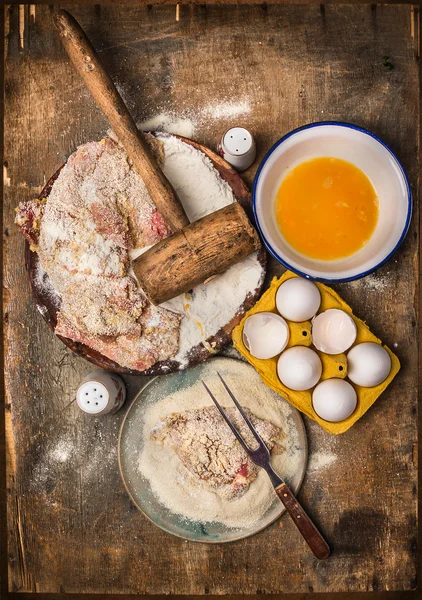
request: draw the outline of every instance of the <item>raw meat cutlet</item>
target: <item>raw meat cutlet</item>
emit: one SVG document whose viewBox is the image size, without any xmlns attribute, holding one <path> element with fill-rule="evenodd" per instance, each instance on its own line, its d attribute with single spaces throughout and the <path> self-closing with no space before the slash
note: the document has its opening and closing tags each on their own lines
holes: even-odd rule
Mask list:
<svg viewBox="0 0 422 600">
<path fill-rule="evenodd" d="M 75 274 L 71 278 L 65 274 L 63 279 L 55 277 L 54 282 L 55 286 L 62 290 L 62 303 L 60 309 L 61 315 L 72 315 L 75 305 L 79 307 L 78 313 L 67 319 L 74 322 L 75 326 L 81 331 L 94 332 L 99 336 L 111 336 L 136 334 L 141 336 L 142 328 L 138 320 L 147 304 L 144 296 L 140 291 L 135 281 L 130 277 L 114 278 L 102 278 Z M 56 333 L 64 335 L 59 325 L 56 326 Z"/>
<path fill-rule="evenodd" d="M 242 496 L 256 477 L 259 469 L 250 459 L 214 405 L 205 408 L 170 414 L 151 430 L 151 438 L 168 445 L 176 452 L 184 466 L 194 477 L 217 493 L 221 498 L 229 500 Z M 249 410 L 245 409 L 247 415 L 268 447 L 270 451 L 282 451 L 280 444 L 283 435 L 281 429 L 269 422 L 256 417 Z M 236 408 L 227 408 L 226 413 L 252 448 L 256 446 L 256 442 L 240 414 Z"/>
<path fill-rule="evenodd" d="M 46 204 L 44 209 L 39 237 L 38 253 L 43 266 L 53 281 L 57 273 L 62 273 L 63 269 L 71 275 L 78 274 L 117 278 L 125 276 L 129 263 L 129 258 L 127 249 L 128 245 L 121 232 L 118 241 L 107 233 L 99 233 L 93 219 L 73 217 L 62 208 L 49 199 Z M 53 284 L 56 288 L 57 284 L 54 280 Z"/>
<path fill-rule="evenodd" d="M 141 178 L 133 168 L 123 148 L 114 140 L 108 138 L 97 142 L 89 142 L 79 147 L 69 158 L 53 185 L 48 197 L 21 204 L 17 210 L 16 223 L 34 251 L 38 253 L 41 269 L 47 273 L 51 284 L 61 297 L 61 305 L 57 317 L 56 333 L 89 346 L 122 366 L 144 371 L 157 362 L 172 358 L 178 352 L 181 315 L 150 304 L 130 273 L 130 249 L 152 245 L 171 233 L 152 201 Z M 159 142 L 150 137 L 155 153 L 159 152 Z"/>
<path fill-rule="evenodd" d="M 120 364 L 130 365 L 130 368 L 141 371 L 145 370 L 158 361 L 167 359 L 169 355 L 173 356 L 178 351 L 178 336 L 169 336 L 169 332 L 179 330 L 179 316 L 168 311 L 152 306 L 142 316 L 139 323 L 135 325 L 131 331 L 125 334 L 110 336 L 89 336 L 75 326 L 62 310 L 58 315 L 58 321 L 55 332 L 59 335 L 72 339 L 88 346 Z M 156 312 L 161 313 L 157 316 L 150 316 Z M 153 327 L 148 326 L 153 320 Z M 157 339 L 163 341 L 157 344 Z"/>
</svg>

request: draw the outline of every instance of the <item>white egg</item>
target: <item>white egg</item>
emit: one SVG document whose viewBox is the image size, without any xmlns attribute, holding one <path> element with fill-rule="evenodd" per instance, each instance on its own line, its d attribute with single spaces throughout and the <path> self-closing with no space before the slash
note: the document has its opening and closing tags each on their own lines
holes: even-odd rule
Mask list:
<svg viewBox="0 0 422 600">
<path fill-rule="evenodd" d="M 320 306 L 321 300 L 321 295 L 316 285 L 310 281 L 302 278 L 291 278 L 284 282 L 279 288 L 276 295 L 276 304 L 278 312 L 285 318 L 294 322 L 302 322 L 311 319 L 317 312 Z"/>
<path fill-rule="evenodd" d="M 243 328 L 243 343 L 249 351 L 255 358 L 262 359 L 269 359 L 281 353 L 285 348 L 289 340 L 290 334 L 288 325 L 282 317 L 276 314 L 268 312 L 261 312 L 253 315 L 247 318 Z"/>
<path fill-rule="evenodd" d="M 280 380 L 287 388 L 297 391 L 302 391 L 310 389 L 319 381 L 322 371 L 322 364 L 318 354 L 309 348 L 301 346 L 295 346 L 282 353 L 278 361 L 277 368 L 277 373 Z"/>
<path fill-rule="evenodd" d="M 327 379 L 316 386 L 312 395 L 312 401 L 313 407 L 318 416 L 326 421 L 337 422 L 345 420 L 355 411 L 357 403 L 357 397 L 356 392 L 352 385 L 345 380 L 337 379 Z"/>
<path fill-rule="evenodd" d="M 347 356 L 348 376 L 351 381 L 359 386 L 368 387 L 373 387 L 383 382 L 389 374 L 391 369 L 391 359 L 387 351 L 381 345 L 371 342 L 366 342 L 357 345 L 350 350 Z"/>
<path fill-rule="evenodd" d="M 338 309 L 330 309 L 321 313 L 313 320 L 312 327 L 312 342 L 317 349 L 328 354 L 338 354 L 346 351 L 354 343 L 357 333 L 357 327 L 352 317 L 347 313 Z"/>
</svg>

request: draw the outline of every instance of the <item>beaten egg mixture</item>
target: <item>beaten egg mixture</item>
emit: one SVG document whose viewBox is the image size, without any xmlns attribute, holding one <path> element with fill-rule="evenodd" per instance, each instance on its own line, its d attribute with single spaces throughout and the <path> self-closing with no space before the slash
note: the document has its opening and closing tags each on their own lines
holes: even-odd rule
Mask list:
<svg viewBox="0 0 422 600">
<path fill-rule="evenodd" d="M 375 190 L 367 176 L 356 166 L 342 159 L 327 157 L 322 157 L 306 161 L 293 168 L 283 179 L 277 194 L 275 206 L 275 214 L 278 226 L 286 241 L 297 251 L 311 258 L 321 260 L 333 260 L 343 258 L 356 252 L 365 245 L 374 232 L 378 217 L 378 200 Z"/>
</svg>

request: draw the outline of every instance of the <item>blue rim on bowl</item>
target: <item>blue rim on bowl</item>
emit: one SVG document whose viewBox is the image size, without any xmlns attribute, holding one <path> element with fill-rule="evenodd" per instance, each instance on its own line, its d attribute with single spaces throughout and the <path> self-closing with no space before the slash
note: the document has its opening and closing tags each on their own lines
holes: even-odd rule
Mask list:
<svg viewBox="0 0 422 600">
<path fill-rule="evenodd" d="M 408 178 L 402 165 L 397 157 L 387 144 L 370 131 L 355 125 L 349 123 L 334 121 L 322 121 L 320 122 L 312 123 L 295 129 L 285 135 L 276 142 L 265 155 L 259 166 L 254 180 L 252 194 L 252 206 L 257 229 L 266 248 L 271 255 L 286 268 L 305 278 L 328 283 L 335 282 L 343 282 L 355 280 L 374 272 L 389 260 L 397 250 L 404 240 L 408 231 L 410 225 L 412 213 L 412 195 Z M 295 135 L 303 131 L 326 126 L 340 127 L 353 130 L 359 132 L 368 136 L 374 140 L 386 150 L 397 167 L 402 177 L 406 188 L 407 200 L 407 210 L 406 219 L 400 237 L 392 250 L 381 260 L 375 265 L 368 269 L 348 277 L 326 277 L 311 275 L 291 264 L 277 252 L 266 237 L 259 220 L 257 208 L 257 187 L 263 170 L 267 162 L 277 148 L 278 148 L 290 138 Z"/>
</svg>

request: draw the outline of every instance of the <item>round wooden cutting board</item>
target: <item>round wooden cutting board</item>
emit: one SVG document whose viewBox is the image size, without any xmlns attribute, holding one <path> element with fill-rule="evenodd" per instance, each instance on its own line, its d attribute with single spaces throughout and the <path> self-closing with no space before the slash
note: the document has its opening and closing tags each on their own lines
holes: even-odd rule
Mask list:
<svg viewBox="0 0 422 600">
<path fill-rule="evenodd" d="M 231 342 L 231 334 L 235 326 L 239 324 L 244 315 L 254 304 L 260 295 L 262 283 L 253 293 L 249 293 L 230 321 L 225 325 L 213 336 L 207 339 L 208 345 L 214 349 L 211 353 L 201 343 L 191 349 L 187 364 L 182 365 L 178 362 L 170 359 L 165 361 L 158 362 L 145 371 L 138 371 L 121 366 L 88 346 L 61 336 L 57 336 L 62 342 L 77 354 L 99 367 L 111 371 L 125 374 L 142 375 L 159 375 L 175 372 L 192 366 L 202 362 L 217 353 L 225 346 Z M 57 313 L 60 308 L 59 296 L 46 292 L 46 277 L 40 283 L 39 272 L 39 261 L 38 254 L 30 250 L 28 241 L 25 250 L 25 261 L 34 299 L 42 316 L 54 332 L 57 322 Z M 180 139 L 208 156 L 224 181 L 231 187 L 235 198 L 242 206 L 252 221 L 250 194 L 245 184 L 238 173 L 233 169 L 217 154 L 204 146 L 184 137 L 176 136 Z M 50 179 L 42 191 L 39 197 L 48 197 L 54 183 L 64 165 L 62 165 Z M 258 259 L 261 265 L 264 277 L 266 268 L 266 253 L 262 246 L 258 253 Z"/>
</svg>

